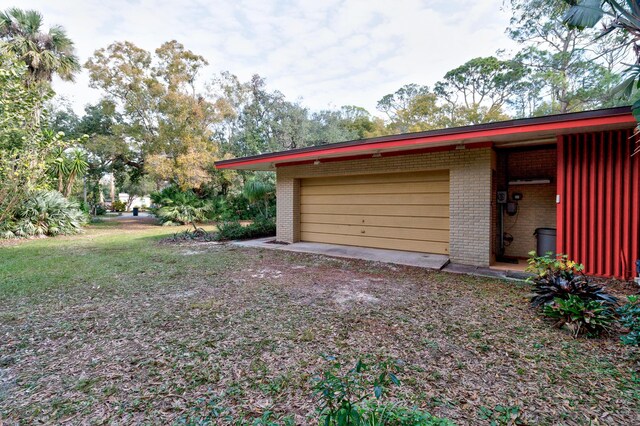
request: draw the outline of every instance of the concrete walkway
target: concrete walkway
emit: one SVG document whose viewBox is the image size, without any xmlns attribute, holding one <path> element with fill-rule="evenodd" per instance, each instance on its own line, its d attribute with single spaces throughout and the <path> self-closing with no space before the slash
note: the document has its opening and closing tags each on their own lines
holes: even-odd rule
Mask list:
<svg viewBox="0 0 640 426">
<path fill-rule="evenodd" d="M 290 244 L 274 243 L 274 237 L 268 237 L 259 239 L 230 242 L 236 246 L 258 248 L 324 255 L 330 256 L 404 265 L 444 271 L 454 273 L 475 275 L 505 279 L 524 280 L 528 275 L 518 271 L 498 270 L 485 267 L 480 267 L 450 263 L 448 256 L 444 255 L 411 252 L 350 246 L 319 243 L 301 242 Z"/>
<path fill-rule="evenodd" d="M 441 270 L 449 261 L 448 256 L 442 255 L 400 251 L 330 244 L 321 243 L 301 242 L 290 244 L 279 244 L 273 243 L 273 237 L 246 241 L 239 241 L 232 243 L 239 246 L 265 248 L 283 250 L 303 253 L 320 254 L 330 256 L 389 263 L 427 268 Z"/>
</svg>

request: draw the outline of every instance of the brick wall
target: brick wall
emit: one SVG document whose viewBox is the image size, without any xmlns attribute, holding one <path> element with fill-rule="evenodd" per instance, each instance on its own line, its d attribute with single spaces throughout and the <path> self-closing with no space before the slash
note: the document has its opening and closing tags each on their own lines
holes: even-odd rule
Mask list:
<svg viewBox="0 0 640 426">
<path fill-rule="evenodd" d="M 523 198 L 518 203 L 518 213 L 514 216 L 505 215 L 505 232 L 513 236 L 513 242 L 504 249 L 507 256 L 522 257 L 528 257 L 528 252 L 536 249 L 536 239 L 533 234 L 536 228 L 543 227 L 556 228 L 556 205 L 555 201 L 556 191 L 556 148 L 522 151 L 503 151 L 498 154 L 501 159 L 499 170 L 500 181 L 499 186 L 503 189 L 508 190 L 509 200 L 517 192 L 522 194 Z M 507 180 L 529 179 L 546 178 L 552 181 L 548 184 L 520 185 L 507 185 Z"/>
<path fill-rule="evenodd" d="M 491 148 L 456 150 L 412 155 L 374 158 L 357 160 L 322 163 L 318 165 L 310 164 L 277 168 L 277 240 L 287 242 L 295 242 L 299 240 L 300 230 L 300 179 L 307 177 L 353 175 L 373 173 L 385 173 L 448 169 L 450 173 L 450 257 L 453 262 L 481 266 L 488 266 L 491 260 L 492 230 L 492 162 L 494 154 Z"/>
</svg>

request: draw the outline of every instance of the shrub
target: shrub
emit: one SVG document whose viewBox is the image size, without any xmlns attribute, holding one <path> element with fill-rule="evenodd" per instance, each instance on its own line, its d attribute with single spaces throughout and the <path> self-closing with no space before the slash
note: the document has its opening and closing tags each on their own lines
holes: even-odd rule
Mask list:
<svg viewBox="0 0 640 426">
<path fill-rule="evenodd" d="M 0 226 L 1 236 L 7 238 L 38 236 L 46 236 L 67 235 L 81 232 L 81 228 L 87 221 L 87 217 L 80 209 L 77 203 L 70 202 L 57 191 L 37 191 L 30 194 L 20 209 L 16 211 L 15 216 Z"/>
<path fill-rule="evenodd" d="M 640 346 L 640 298 L 637 296 L 629 296 L 626 304 L 617 309 L 617 313 L 620 317 L 619 321 L 621 326 L 628 330 L 627 334 L 621 336 L 621 341 L 627 345 L 631 345 Z"/>
<path fill-rule="evenodd" d="M 246 238 L 250 238 L 246 236 L 248 233 L 244 226 L 242 226 L 239 222 L 235 221 L 236 222 L 223 222 L 218 224 L 217 239 L 222 241 L 227 240 L 236 240 Z"/>
<path fill-rule="evenodd" d="M 575 295 L 569 295 L 568 299 L 556 299 L 553 304 L 545 306 L 543 310 L 544 315 L 550 318 L 558 320 L 556 324 L 558 328 L 567 325 L 575 338 L 581 335 L 593 336 L 597 336 L 604 332 L 609 332 L 615 321 L 612 308 L 600 302 L 592 300 L 586 301 Z"/>
<path fill-rule="evenodd" d="M 167 226 L 183 224 L 191 224 L 197 232 L 196 222 L 201 222 L 208 219 L 208 215 L 212 209 L 212 205 L 201 199 L 192 191 L 183 191 L 174 186 L 170 186 L 160 191 L 151 194 L 151 199 L 157 207 L 150 209 L 163 225 Z"/>
<path fill-rule="evenodd" d="M 528 266 L 526 271 L 540 277 L 550 275 L 556 275 L 568 280 L 584 270 L 584 266 L 569 259 L 567 255 L 559 254 L 555 255 L 551 252 L 547 252 L 545 256 L 537 256 L 536 250 L 529 252 Z"/>
<path fill-rule="evenodd" d="M 257 238 L 270 236 L 274 236 L 276 232 L 275 220 L 260 218 L 249 225 L 245 226 L 236 221 L 232 222 L 223 222 L 218 225 L 217 239 L 222 241 L 227 240 L 237 240 Z"/>
<path fill-rule="evenodd" d="M 530 260 L 528 270 L 537 274 L 528 281 L 533 281 L 533 296 L 530 301 L 534 307 L 553 304 L 556 299 L 566 300 L 573 295 L 584 301 L 595 301 L 609 305 L 614 305 L 618 302 L 616 298 L 608 294 L 602 286 L 590 282 L 588 278 L 582 273 L 584 266 L 568 259 L 566 255 L 559 255 L 555 257 L 550 253 L 542 257 L 536 257 L 533 251 Z"/>
<path fill-rule="evenodd" d="M 582 273 L 584 266 L 568 259 L 567 255 L 559 255 L 555 256 L 551 253 L 541 257 L 536 257 L 532 251 L 528 271 L 537 273 L 532 279 L 534 296 L 530 299 L 533 307 L 543 307 L 543 314 L 548 317 L 557 320 L 556 326 L 560 328 L 565 325 L 571 330 L 573 336 L 577 337 L 581 335 L 594 336 L 610 331 L 615 321 L 613 307 L 617 304 L 617 299 L 606 292 L 602 286 L 593 283 Z"/>
<path fill-rule="evenodd" d="M 188 224 L 193 226 L 196 232 L 198 229 L 195 223 L 206 220 L 206 213 L 208 210 L 208 206 L 204 205 L 196 206 L 188 204 L 172 204 L 163 207 L 157 210 L 156 215 L 162 221 L 163 225 L 184 224 Z"/>
<path fill-rule="evenodd" d="M 126 203 L 122 201 L 116 200 L 112 202 L 112 211 L 117 212 L 124 212 L 126 209 Z"/>
</svg>

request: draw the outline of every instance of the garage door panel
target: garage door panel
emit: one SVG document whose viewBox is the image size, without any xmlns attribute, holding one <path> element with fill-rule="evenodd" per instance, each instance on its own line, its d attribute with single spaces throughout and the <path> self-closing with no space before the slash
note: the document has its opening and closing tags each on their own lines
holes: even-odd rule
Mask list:
<svg viewBox="0 0 640 426">
<path fill-rule="evenodd" d="M 309 241 L 325 243 L 346 245 L 388 249 L 419 252 L 449 254 L 449 244 L 440 242 L 412 240 L 403 240 L 372 237 L 366 237 L 347 235 L 338 235 L 307 232 L 301 232 L 301 239 L 304 241 Z"/>
<path fill-rule="evenodd" d="M 385 215 L 401 217 L 409 216 L 420 217 L 432 217 L 449 218 L 449 206 L 431 206 L 427 208 L 417 205 L 404 205 L 400 206 L 388 205 L 380 206 L 358 205 L 303 205 L 301 207 L 301 214 L 332 214 L 345 215 L 349 214 L 360 215 L 370 214 L 374 212 L 378 215 Z"/>
<path fill-rule="evenodd" d="M 445 171 L 365 175 L 303 179 L 301 183 L 300 209 L 301 240 L 307 241 L 434 253 L 449 254 L 449 172 Z"/>
<path fill-rule="evenodd" d="M 411 182 L 448 182 L 450 177 L 447 169 L 438 171 L 403 173 L 374 174 L 368 175 L 344 176 L 313 178 L 307 178 L 303 180 L 303 184 L 308 187 L 313 186 L 338 185 L 365 184 L 372 184 L 376 183 L 383 184 L 400 182 L 404 183 Z"/>
<path fill-rule="evenodd" d="M 419 217 L 397 216 L 358 215 L 314 214 L 301 214 L 301 223 L 339 224 L 391 227 L 410 228 L 423 228 L 432 229 L 449 230 L 448 210 L 447 212 L 447 217 Z"/>
<path fill-rule="evenodd" d="M 396 183 L 360 184 L 327 185 L 319 186 L 305 186 L 301 187 L 301 196 L 314 195 L 333 195 L 356 194 L 376 194 L 435 193 L 449 193 L 449 181 L 444 181 L 430 182 L 428 186 L 424 182 L 407 182 L 400 185 Z"/>
<path fill-rule="evenodd" d="M 435 194 L 373 194 L 357 195 L 353 194 L 349 195 L 313 195 L 301 196 L 301 203 L 305 205 L 368 205 L 372 206 L 391 205 L 421 205 L 425 206 L 440 205 L 449 205 L 449 193 L 437 193 Z"/>
<path fill-rule="evenodd" d="M 306 223 L 304 227 L 305 232 L 307 232 L 346 235 L 387 238 L 411 240 L 426 240 L 442 242 L 449 242 L 449 230 L 420 229 L 404 228 L 364 226 L 333 224 L 326 224 Z"/>
</svg>

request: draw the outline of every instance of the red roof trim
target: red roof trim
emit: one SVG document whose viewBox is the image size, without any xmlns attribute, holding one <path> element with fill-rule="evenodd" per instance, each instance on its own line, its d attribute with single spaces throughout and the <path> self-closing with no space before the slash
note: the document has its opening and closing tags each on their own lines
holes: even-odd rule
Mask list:
<svg viewBox="0 0 640 426">
<path fill-rule="evenodd" d="M 329 155 L 357 153 L 359 151 L 405 147 L 427 143 L 450 142 L 468 138 L 492 138 L 498 136 L 518 134 L 532 132 L 562 130 L 572 129 L 589 126 L 593 126 L 636 123 L 633 115 L 629 114 L 589 118 L 583 119 L 526 125 L 484 130 L 470 130 L 458 133 L 410 138 L 372 143 L 360 144 L 321 149 L 310 151 L 288 153 L 284 152 L 259 158 L 238 159 L 216 164 L 216 168 L 223 169 L 262 163 L 275 163 L 292 160 L 309 158 L 314 159 L 320 156 Z"/>
<path fill-rule="evenodd" d="M 455 144 L 446 146 L 432 147 L 408 150 L 389 152 L 381 153 L 379 157 L 390 157 L 406 155 L 412 155 L 437 152 L 451 151 L 456 149 Z M 335 157 L 325 158 L 321 160 L 321 163 L 338 162 L 348 160 L 368 159 L 373 158 L 371 154 L 363 154 L 361 155 L 342 157 Z M 465 149 L 490 148 L 494 146 L 493 142 L 481 142 L 477 143 L 465 144 Z M 313 164 L 315 160 L 303 160 L 305 161 L 300 161 L 275 164 L 277 168 L 308 164 Z"/>
</svg>

